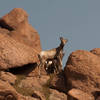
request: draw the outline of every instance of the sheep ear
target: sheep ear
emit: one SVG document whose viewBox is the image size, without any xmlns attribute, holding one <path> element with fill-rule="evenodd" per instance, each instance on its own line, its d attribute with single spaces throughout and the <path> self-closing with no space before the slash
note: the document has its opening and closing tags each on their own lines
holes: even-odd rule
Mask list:
<svg viewBox="0 0 100 100">
<path fill-rule="evenodd" d="M 61 42 L 63 39 L 63 37 L 60 37 Z"/>
<path fill-rule="evenodd" d="M 68 42 L 68 39 L 65 39 L 65 42 Z"/>
</svg>

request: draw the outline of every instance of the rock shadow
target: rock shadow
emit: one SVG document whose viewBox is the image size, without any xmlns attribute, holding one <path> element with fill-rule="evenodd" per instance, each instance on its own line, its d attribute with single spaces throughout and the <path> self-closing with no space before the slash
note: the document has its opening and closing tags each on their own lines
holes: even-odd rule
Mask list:
<svg viewBox="0 0 100 100">
<path fill-rule="evenodd" d="M 37 66 L 37 64 L 36 63 L 32 63 L 19 67 L 11 68 L 7 71 L 10 72 L 15 75 L 26 75 L 26 76 L 34 70 Z"/>
<path fill-rule="evenodd" d="M 14 29 L 6 23 L 5 22 L 4 20 L 0 20 L 0 27 L 3 28 L 4 28 L 10 31 L 13 31 Z"/>
</svg>

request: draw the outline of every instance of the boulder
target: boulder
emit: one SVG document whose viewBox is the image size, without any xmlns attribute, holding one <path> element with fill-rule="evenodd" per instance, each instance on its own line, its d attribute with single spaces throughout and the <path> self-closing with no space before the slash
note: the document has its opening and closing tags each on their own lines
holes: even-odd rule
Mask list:
<svg viewBox="0 0 100 100">
<path fill-rule="evenodd" d="M 5 69 L 17 67 L 23 66 L 23 65 L 36 62 L 38 60 L 37 58 L 37 54 L 34 50 L 34 49 L 29 47 L 25 45 L 20 43 L 20 42 L 15 41 L 14 39 L 5 34 L 2 34 L 1 32 L 0 37 L 0 69 Z"/>
<path fill-rule="evenodd" d="M 0 24 L 1 28 L 4 28 L 10 31 L 9 34 L 10 36 L 22 43 L 27 44 L 27 45 L 32 47 L 34 48 L 39 52 L 41 49 L 40 43 L 40 39 L 38 34 L 36 30 L 28 23 L 28 14 L 21 8 L 14 8 L 13 10 L 1 18 L 0 19 Z"/>
<path fill-rule="evenodd" d="M 68 93 L 68 100 L 94 100 L 94 97 L 93 96 L 86 93 L 78 89 L 72 88 L 74 89 L 69 90 Z"/>
<path fill-rule="evenodd" d="M 97 56 L 90 52 L 83 50 L 78 50 L 74 52 L 72 52 L 72 53 L 69 57 L 65 68 L 64 70 L 67 82 L 67 84 L 66 84 L 69 90 L 73 88 L 76 88 L 81 90 L 85 92 L 90 94 L 95 91 L 100 91 L 100 57 Z"/>
<path fill-rule="evenodd" d="M 50 77 L 48 76 L 41 76 L 41 78 L 37 77 L 27 77 L 20 82 L 18 86 L 21 88 L 29 88 L 33 90 L 40 90 L 41 92 L 42 86 L 46 84 Z"/>
<path fill-rule="evenodd" d="M 32 95 L 32 97 L 36 98 L 38 100 L 46 100 L 46 99 L 43 93 L 37 90 L 36 89 Z"/>
<path fill-rule="evenodd" d="M 35 52 L 38 53 L 41 51 L 40 38 L 37 31 L 29 24 L 28 25 L 28 21 L 23 21 L 25 22 L 22 22 L 18 25 L 16 29 L 12 31 L 11 32 L 10 36 L 16 40 L 16 41 L 24 44 L 34 49 Z"/>
<path fill-rule="evenodd" d="M 50 89 L 50 91 L 49 100 L 68 100 L 67 97 L 67 95 L 65 93 L 57 91 L 58 90 Z"/>
<path fill-rule="evenodd" d="M 14 8 L 12 11 L 5 15 L 0 19 L 0 23 L 1 23 L 3 27 L 8 27 L 8 28 L 10 31 L 9 27 L 13 30 L 17 28 L 20 23 L 26 20 L 27 20 L 28 16 L 28 14 L 21 8 Z"/>
<path fill-rule="evenodd" d="M 38 34 L 36 30 L 33 28 L 32 27 L 28 22 L 28 15 L 23 9 L 19 8 L 14 8 L 12 11 L 1 18 L 0 19 L 0 69 L 5 69 L 17 67 L 21 67 L 22 66 L 30 63 L 34 63 L 38 62 L 38 58 L 37 55 L 41 50 L 40 39 Z"/>
<path fill-rule="evenodd" d="M 16 90 L 7 82 L 3 82 L 5 81 L 0 80 L 0 100 L 17 100 L 18 98 L 18 97 Z"/>
</svg>

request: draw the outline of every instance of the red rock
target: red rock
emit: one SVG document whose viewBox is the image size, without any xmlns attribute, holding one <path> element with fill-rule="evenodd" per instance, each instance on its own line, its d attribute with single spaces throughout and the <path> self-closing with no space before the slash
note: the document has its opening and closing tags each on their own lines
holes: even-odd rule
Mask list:
<svg viewBox="0 0 100 100">
<path fill-rule="evenodd" d="M 35 90 L 32 96 L 32 97 L 36 97 L 37 99 L 38 100 L 46 100 L 46 99 L 43 93 L 40 91 Z"/>
<path fill-rule="evenodd" d="M 95 55 L 90 52 L 82 50 L 78 50 L 74 52 L 69 56 L 68 61 L 64 70 L 66 77 L 67 82 L 67 86 L 69 89 L 74 88 L 80 89 L 81 90 L 85 92 L 90 94 L 94 91 L 100 91 L 100 57 L 99 57 Z"/>
<path fill-rule="evenodd" d="M 68 100 L 94 100 L 94 97 L 78 89 L 71 89 L 68 93 Z"/>
<path fill-rule="evenodd" d="M 28 77 L 20 82 L 19 87 L 28 88 L 32 88 L 30 89 L 37 90 L 35 89 L 41 90 L 43 85 L 45 85 L 46 84 L 50 77 L 48 76 L 41 76 L 41 78 L 37 77 Z"/>
<path fill-rule="evenodd" d="M 36 62 L 38 61 L 37 54 L 34 50 L 34 49 L 31 48 L 25 45 L 20 43 L 21 42 L 17 42 L 12 38 L 5 34 L 0 34 L 0 68 L 5 69 L 17 67 L 23 66 L 23 65 Z"/>
<path fill-rule="evenodd" d="M 50 93 L 49 100 L 67 100 L 67 95 L 62 92 L 56 91 L 58 90 L 50 89 Z"/>
<path fill-rule="evenodd" d="M 41 49 L 40 42 L 40 38 L 37 32 L 28 22 L 28 14 L 21 8 L 14 8 L 13 10 L 4 16 L 0 19 L 0 25 L 1 27 L 9 30 L 10 31 L 9 35 L 10 33 L 10 36 L 22 43 L 26 44 L 36 49 L 38 53 Z"/>
<path fill-rule="evenodd" d="M 16 29 L 20 23 L 24 21 L 25 20 L 27 20 L 28 16 L 28 14 L 21 8 L 14 8 L 13 10 L 4 16 L 0 19 L 0 24 L 2 21 L 3 26 L 4 24 L 7 25 L 13 29 Z"/>
<path fill-rule="evenodd" d="M 18 96 L 16 90 L 7 82 L 2 81 L 0 80 L 0 100 L 2 100 L 1 98 L 5 98 L 3 100 L 17 100 Z M 8 98 L 9 98 L 10 99 L 8 99 Z"/>
<path fill-rule="evenodd" d="M 10 36 L 12 37 L 17 41 L 31 47 L 31 48 L 35 48 L 33 49 L 37 52 L 35 53 L 39 53 L 41 51 L 40 38 L 37 31 L 29 24 L 28 23 L 27 21 L 24 21 L 20 23 L 14 31 L 11 31 Z"/>
<path fill-rule="evenodd" d="M 3 82 L 5 81 L 0 80 L 0 91 L 5 90 L 10 90 L 16 92 L 16 90 L 7 82 Z"/>
<path fill-rule="evenodd" d="M 24 96 L 20 94 L 18 96 L 18 100 L 41 100 L 38 98 L 28 96 Z"/>
<path fill-rule="evenodd" d="M 38 100 L 40 99 L 28 96 L 24 96 L 20 94 L 7 82 L 0 80 L 0 100 Z"/>
<path fill-rule="evenodd" d="M 90 52 L 100 57 L 100 48 L 96 48 L 90 51 Z"/>
<path fill-rule="evenodd" d="M 41 78 L 37 77 L 27 77 L 27 78 L 22 80 L 19 84 L 18 86 L 19 88 L 23 88 L 30 89 L 32 91 L 33 91 L 32 97 L 36 98 L 35 97 L 38 99 L 36 100 L 46 100 L 45 97 L 44 92 L 45 92 L 44 88 L 45 88 L 44 84 L 45 85 L 49 79 L 49 76 L 43 76 L 42 74 Z M 42 99 L 39 99 L 40 98 Z"/>
<path fill-rule="evenodd" d="M 3 72 L 2 70 L 0 78 L 1 80 L 9 82 L 11 84 L 15 84 L 16 78 L 17 80 L 16 76 L 8 72 Z"/>
<path fill-rule="evenodd" d="M 25 64 L 34 63 L 38 62 L 38 58 L 37 55 L 41 50 L 40 39 L 38 34 L 36 30 L 33 28 L 32 27 L 28 22 L 28 15 L 23 9 L 19 8 L 16 8 L 14 9 L 9 13 L 4 16 L 0 19 L 0 69 L 6 69 L 10 68 L 19 67 L 25 65 Z"/>
</svg>

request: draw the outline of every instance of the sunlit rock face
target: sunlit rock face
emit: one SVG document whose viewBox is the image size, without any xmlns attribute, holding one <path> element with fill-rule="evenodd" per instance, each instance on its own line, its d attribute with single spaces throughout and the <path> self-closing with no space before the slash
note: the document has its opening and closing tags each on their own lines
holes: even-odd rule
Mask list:
<svg viewBox="0 0 100 100">
<path fill-rule="evenodd" d="M 28 22 L 28 15 L 23 9 L 19 8 L 14 8 L 13 10 L 1 18 L 0 19 L 0 69 L 6 69 L 14 67 L 18 67 L 29 63 L 34 63 L 38 61 L 37 55 L 41 50 L 40 40 L 39 36 L 37 32 Z"/>
<path fill-rule="evenodd" d="M 100 57 L 88 51 L 82 50 L 78 50 L 76 51 L 71 53 L 71 54 L 68 59 L 66 66 L 64 70 L 66 76 L 67 84 L 69 86 L 67 86 L 69 89 L 76 88 L 88 93 L 91 94 L 95 91 L 100 91 Z"/>
</svg>

